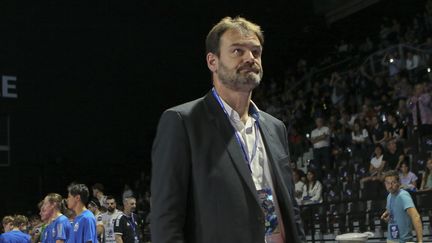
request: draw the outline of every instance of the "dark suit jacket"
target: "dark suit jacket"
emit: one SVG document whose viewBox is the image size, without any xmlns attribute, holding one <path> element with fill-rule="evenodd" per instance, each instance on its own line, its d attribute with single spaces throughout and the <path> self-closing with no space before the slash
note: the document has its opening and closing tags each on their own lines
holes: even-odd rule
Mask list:
<svg viewBox="0 0 432 243">
<path fill-rule="evenodd" d="M 234 130 L 224 112 L 210 91 L 205 97 L 170 109 L 164 112 L 160 120 L 152 152 L 152 172 L 151 193 L 152 197 L 151 220 L 152 243 L 173 243 L 177 242 L 200 243 L 264 243 L 264 216 L 251 175 L 240 146 L 234 134 Z M 286 129 L 282 122 L 264 112 L 260 112 L 259 124 L 269 160 L 269 166 L 285 228 L 286 242 L 300 242 L 304 235 L 299 216 L 298 208 L 293 197 L 294 193 L 294 185 L 289 164 L 289 156 Z"/>
</svg>

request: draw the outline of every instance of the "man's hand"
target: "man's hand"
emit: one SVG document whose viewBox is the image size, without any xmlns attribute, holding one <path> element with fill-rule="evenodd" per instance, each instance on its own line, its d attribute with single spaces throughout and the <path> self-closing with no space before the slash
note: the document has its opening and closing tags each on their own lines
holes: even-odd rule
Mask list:
<svg viewBox="0 0 432 243">
<path fill-rule="evenodd" d="M 381 216 L 381 220 L 386 221 L 384 222 L 388 222 L 389 221 L 389 217 L 390 215 L 388 211 L 385 211 Z"/>
</svg>

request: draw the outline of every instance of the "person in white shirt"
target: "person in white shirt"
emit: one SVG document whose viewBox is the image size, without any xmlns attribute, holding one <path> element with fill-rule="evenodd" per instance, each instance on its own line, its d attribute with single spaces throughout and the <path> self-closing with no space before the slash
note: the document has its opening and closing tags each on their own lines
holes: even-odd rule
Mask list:
<svg viewBox="0 0 432 243">
<path fill-rule="evenodd" d="M 106 212 L 101 215 L 102 217 L 102 221 L 104 225 L 104 235 L 105 243 L 116 243 L 114 231 L 114 226 L 117 218 L 121 216 L 122 212 L 116 209 L 117 206 L 115 198 L 110 196 L 107 196 L 107 200 L 106 201 L 108 205 L 107 210 Z"/>
<path fill-rule="evenodd" d="M 306 186 L 304 182 L 302 181 L 298 170 L 294 169 L 293 170 L 293 178 L 295 185 L 295 195 L 294 195 L 298 205 L 300 205 L 302 204 L 303 192 L 304 191 Z"/>
<path fill-rule="evenodd" d="M 324 122 L 323 118 L 319 117 L 315 119 L 316 127 L 311 133 L 311 141 L 313 145 L 314 162 L 317 167 L 324 170 L 332 168 L 332 164 L 330 150 L 330 129 L 326 126 L 324 126 Z"/>
<path fill-rule="evenodd" d="M 313 170 L 309 170 L 307 173 L 307 182 L 305 187 L 302 188 L 304 188 L 303 193 L 302 204 L 311 204 L 322 203 L 323 199 L 322 198 L 322 186 L 321 182 L 316 179 L 316 174 Z"/>
<path fill-rule="evenodd" d="M 385 167 L 386 163 L 386 162 L 383 158 L 383 147 L 379 144 L 378 143 L 375 147 L 375 151 L 373 156 L 370 161 L 369 172 L 369 176 L 365 177 L 361 179 L 361 183 L 367 182 L 370 181 L 379 181 L 383 180 L 382 173 Z"/>
</svg>

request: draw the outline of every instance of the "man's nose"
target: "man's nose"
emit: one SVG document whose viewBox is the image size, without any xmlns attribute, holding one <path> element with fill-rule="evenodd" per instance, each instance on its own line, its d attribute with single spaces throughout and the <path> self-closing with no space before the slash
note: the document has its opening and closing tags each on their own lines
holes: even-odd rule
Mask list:
<svg viewBox="0 0 432 243">
<path fill-rule="evenodd" d="M 255 58 L 256 58 L 253 53 L 252 51 L 248 50 L 246 52 L 245 50 L 244 57 L 245 62 L 254 62 Z"/>
</svg>

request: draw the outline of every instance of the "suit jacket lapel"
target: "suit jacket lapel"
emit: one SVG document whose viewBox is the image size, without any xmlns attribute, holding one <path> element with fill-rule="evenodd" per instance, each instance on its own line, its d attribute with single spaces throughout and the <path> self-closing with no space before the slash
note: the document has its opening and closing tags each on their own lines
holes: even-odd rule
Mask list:
<svg viewBox="0 0 432 243">
<path fill-rule="evenodd" d="M 277 160 L 278 158 L 274 156 L 276 156 L 282 153 L 284 152 L 282 151 L 277 151 L 274 146 L 267 146 L 270 144 L 274 144 L 277 142 L 272 140 L 274 140 L 274 139 L 271 132 L 266 124 L 265 118 L 261 115 L 259 117 L 259 123 L 260 131 L 267 154 L 269 161 L 271 167 L 274 167 L 275 159 Z"/>
<path fill-rule="evenodd" d="M 211 119 L 214 123 L 227 147 L 228 154 L 230 155 L 232 162 L 236 168 L 241 178 L 242 178 L 257 202 L 257 204 L 260 204 L 255 186 L 248 166 L 241 148 L 235 136 L 235 131 L 223 110 L 220 106 L 217 101 L 213 96 L 211 90 L 204 98 L 208 108 Z"/>
<path fill-rule="evenodd" d="M 279 202 L 279 206 L 281 210 L 285 231 L 285 237 L 287 237 L 287 242 L 291 242 L 288 239 L 292 238 L 295 242 L 300 242 L 298 234 L 296 229 L 296 225 L 295 214 L 293 210 L 292 198 L 290 194 L 290 190 L 281 183 L 284 179 L 281 173 L 281 165 L 277 164 L 281 158 L 280 156 L 285 156 L 284 152 L 278 150 L 273 146 L 268 146 L 269 144 L 273 144 L 277 143 L 270 130 L 266 125 L 264 116 L 260 116 L 260 129 L 261 133 L 266 149 L 270 171 L 274 187 L 275 192 Z"/>
</svg>

